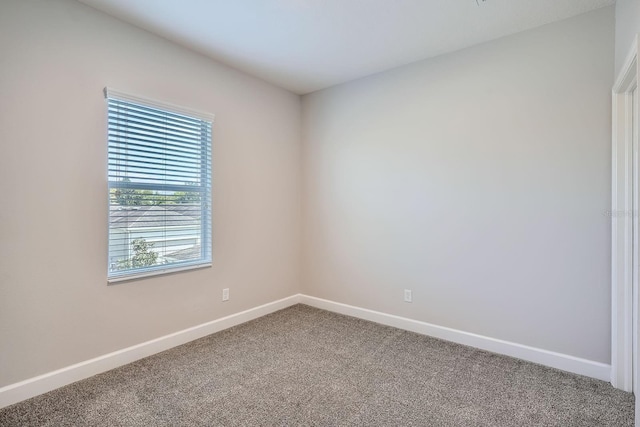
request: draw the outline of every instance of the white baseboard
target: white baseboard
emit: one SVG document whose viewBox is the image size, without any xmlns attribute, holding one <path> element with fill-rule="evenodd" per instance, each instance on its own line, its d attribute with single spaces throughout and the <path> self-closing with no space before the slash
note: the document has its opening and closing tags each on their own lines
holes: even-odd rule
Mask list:
<svg viewBox="0 0 640 427">
<path fill-rule="evenodd" d="M 299 295 L 294 295 L 289 297 L 259 306 L 248 310 L 199 325 L 139 344 L 79 363 L 23 381 L 0 388 L 0 408 L 2 408 L 66 385 L 118 367 L 203 337 L 263 316 L 276 311 L 299 303 Z"/>
<path fill-rule="evenodd" d="M 606 364 L 537 348 L 484 336 L 397 316 L 305 295 L 300 295 L 300 302 L 314 307 L 371 321 L 409 331 L 496 353 L 513 357 L 569 372 L 610 382 L 611 378 L 611 366 Z"/>
<path fill-rule="evenodd" d="M 506 341 L 483 336 L 371 310 L 300 294 L 298 294 L 235 314 L 212 321 L 98 357 L 23 381 L 0 388 L 0 408 L 16 403 L 66 385 L 118 367 L 220 331 L 246 322 L 298 303 L 302 303 L 318 308 L 367 320 L 382 324 L 513 357 L 609 382 L 611 370 L 610 365 Z"/>
</svg>

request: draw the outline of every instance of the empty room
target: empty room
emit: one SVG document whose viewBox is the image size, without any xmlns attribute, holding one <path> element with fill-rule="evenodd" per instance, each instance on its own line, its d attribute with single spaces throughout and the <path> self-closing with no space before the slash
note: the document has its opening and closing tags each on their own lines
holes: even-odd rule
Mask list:
<svg viewBox="0 0 640 427">
<path fill-rule="evenodd" d="M 0 0 L 0 426 L 637 426 L 639 377 L 640 163 L 638 156 L 639 0 Z"/>
</svg>

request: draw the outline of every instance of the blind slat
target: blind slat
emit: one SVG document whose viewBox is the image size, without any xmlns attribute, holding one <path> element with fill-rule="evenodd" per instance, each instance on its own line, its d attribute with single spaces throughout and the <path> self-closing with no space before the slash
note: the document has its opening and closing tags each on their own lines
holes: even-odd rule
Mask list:
<svg viewBox="0 0 640 427">
<path fill-rule="evenodd" d="M 127 128 L 120 127 L 116 128 L 110 127 L 108 130 L 110 139 L 117 141 L 132 138 L 147 141 L 148 143 L 152 142 L 158 144 L 167 144 L 167 148 L 176 147 L 176 149 L 189 151 L 201 149 L 201 138 L 189 138 L 181 134 L 161 133 L 160 134 L 152 129 L 142 129 L 133 127 Z"/>
<path fill-rule="evenodd" d="M 160 114 L 149 114 L 145 111 L 127 109 L 119 106 L 110 106 L 108 110 L 108 117 L 119 117 L 122 121 L 129 120 L 149 123 L 153 122 L 174 127 L 188 129 L 196 132 L 204 123 L 197 121 L 187 121 L 180 119 L 176 119 L 166 115 Z"/>
<path fill-rule="evenodd" d="M 109 154 L 115 156 L 119 155 L 123 156 L 127 155 L 132 156 L 139 155 L 136 153 L 145 153 L 151 157 L 156 158 L 168 152 L 166 151 L 156 145 L 152 146 L 136 142 L 130 138 L 127 142 L 113 142 L 109 150 Z M 201 163 L 201 153 L 190 153 L 182 151 L 171 151 L 171 159 L 176 162 L 189 161 L 196 161 L 193 163 Z"/>
</svg>

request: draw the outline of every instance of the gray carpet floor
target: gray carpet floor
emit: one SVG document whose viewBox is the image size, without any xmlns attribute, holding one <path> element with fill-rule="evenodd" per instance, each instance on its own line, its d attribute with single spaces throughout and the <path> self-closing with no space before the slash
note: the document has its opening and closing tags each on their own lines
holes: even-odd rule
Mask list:
<svg viewBox="0 0 640 427">
<path fill-rule="evenodd" d="M 0 410 L 0 426 L 388 426 L 633 426 L 633 395 L 614 389 L 610 384 L 498 355 L 302 305 L 289 308 Z"/>
</svg>

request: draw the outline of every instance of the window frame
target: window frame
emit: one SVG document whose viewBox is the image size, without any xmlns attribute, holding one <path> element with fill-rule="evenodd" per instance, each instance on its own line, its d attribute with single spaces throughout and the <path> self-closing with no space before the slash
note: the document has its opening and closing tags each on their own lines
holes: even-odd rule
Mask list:
<svg viewBox="0 0 640 427">
<path fill-rule="evenodd" d="M 105 86 L 104 91 L 105 104 L 107 109 L 106 128 L 107 152 L 111 143 L 109 132 L 110 119 L 109 114 L 109 100 L 124 102 L 163 111 L 170 114 L 177 114 L 209 123 L 210 129 L 208 136 L 208 141 L 203 141 L 201 148 L 201 160 L 208 162 L 200 167 L 202 185 L 188 191 L 200 194 L 200 229 L 201 255 L 199 259 L 167 264 L 161 264 L 148 267 L 134 268 L 119 271 L 111 269 L 112 261 L 110 255 L 111 231 L 110 223 L 112 218 L 111 211 L 111 200 L 107 204 L 107 280 L 109 284 L 197 269 L 212 267 L 213 236 L 212 227 L 213 210 L 212 183 L 213 179 L 212 160 L 214 115 L 164 102 L 154 100 L 118 91 Z M 135 183 L 112 181 L 109 176 L 109 162 L 113 160 L 111 155 L 107 153 L 107 195 L 110 199 L 112 189 L 125 188 L 145 189 L 164 192 L 169 191 L 185 191 L 185 185 L 161 183 Z"/>
</svg>

